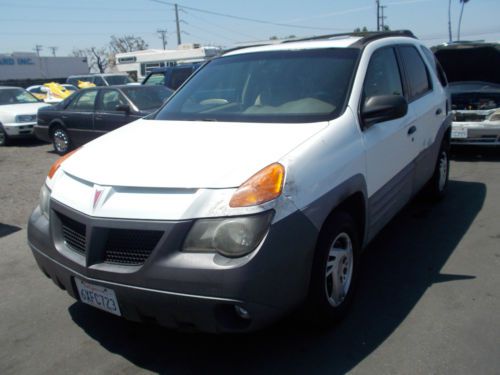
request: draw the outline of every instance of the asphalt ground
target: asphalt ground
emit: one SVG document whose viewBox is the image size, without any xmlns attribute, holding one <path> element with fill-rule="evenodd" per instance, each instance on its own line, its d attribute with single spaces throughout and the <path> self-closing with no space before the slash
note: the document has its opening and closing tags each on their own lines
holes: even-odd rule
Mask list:
<svg viewBox="0 0 500 375">
<path fill-rule="evenodd" d="M 362 260 L 362 273 L 358 292 L 350 314 L 330 331 L 317 332 L 288 320 L 255 334 L 222 336 L 174 332 L 160 327 L 129 322 L 75 301 L 57 287 L 39 271 L 26 242 L 26 226 L 29 214 L 38 201 L 39 189 L 52 162 L 57 159 L 49 145 L 27 140 L 10 147 L 0 148 L 0 374 L 102 374 L 170 373 L 175 374 L 239 373 L 280 374 L 500 374 L 500 151 L 465 150 L 456 153 L 452 162 L 448 195 L 441 203 L 431 204 L 419 197 L 409 204 L 370 245 Z"/>
</svg>

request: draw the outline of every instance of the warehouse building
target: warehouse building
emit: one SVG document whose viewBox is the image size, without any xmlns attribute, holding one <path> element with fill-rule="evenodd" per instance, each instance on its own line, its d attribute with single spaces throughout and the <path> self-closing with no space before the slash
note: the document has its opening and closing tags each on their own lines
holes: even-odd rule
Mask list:
<svg viewBox="0 0 500 375">
<path fill-rule="evenodd" d="M 0 54 L 0 85 L 4 85 L 26 87 L 36 84 L 41 84 L 49 81 L 64 82 L 69 75 L 82 74 L 89 74 L 89 69 L 86 58 L 78 57 L 42 57 L 30 52 L 15 52 L 11 54 Z"/>
</svg>

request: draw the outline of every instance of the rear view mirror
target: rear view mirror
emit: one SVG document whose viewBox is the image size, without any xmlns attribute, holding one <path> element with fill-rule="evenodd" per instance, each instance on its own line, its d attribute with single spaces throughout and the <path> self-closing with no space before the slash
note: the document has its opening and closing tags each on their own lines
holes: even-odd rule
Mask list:
<svg viewBox="0 0 500 375">
<path fill-rule="evenodd" d="M 361 109 L 361 117 L 365 128 L 369 127 L 377 123 L 400 118 L 406 115 L 408 108 L 408 104 L 405 98 L 399 95 L 382 95 L 378 96 L 373 96 L 366 98 Z"/>
</svg>

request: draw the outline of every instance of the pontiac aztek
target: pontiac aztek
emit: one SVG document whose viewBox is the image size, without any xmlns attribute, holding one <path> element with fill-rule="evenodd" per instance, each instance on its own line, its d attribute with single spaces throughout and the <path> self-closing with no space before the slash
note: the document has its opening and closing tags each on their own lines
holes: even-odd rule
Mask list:
<svg viewBox="0 0 500 375">
<path fill-rule="evenodd" d="M 259 329 L 297 309 L 313 322 L 331 323 L 343 315 L 353 298 L 362 249 L 415 194 L 425 187 L 435 199 L 444 195 L 448 182 L 450 122 L 445 80 L 431 53 L 408 31 L 393 32 L 327 36 L 273 45 L 255 46 L 229 51 L 201 67 L 156 113 L 100 137 L 58 160 L 51 168 L 40 194 L 40 203 L 31 216 L 28 231 L 29 244 L 42 271 L 77 300 L 128 319 L 184 329 L 214 332 L 241 332 Z"/>
</svg>

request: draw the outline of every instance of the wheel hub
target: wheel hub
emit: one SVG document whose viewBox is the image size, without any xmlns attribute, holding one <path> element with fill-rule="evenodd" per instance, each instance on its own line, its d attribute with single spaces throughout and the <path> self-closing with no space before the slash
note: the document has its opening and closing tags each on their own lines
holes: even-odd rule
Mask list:
<svg viewBox="0 0 500 375">
<path fill-rule="evenodd" d="M 335 307 L 341 304 L 344 300 L 349 290 L 351 284 L 353 268 L 353 248 L 351 239 L 347 233 L 340 233 L 333 241 L 328 255 L 325 272 L 325 290 L 328 301 L 331 305 Z"/>
<path fill-rule="evenodd" d="M 448 163 L 447 153 L 444 151 L 442 151 L 440 156 L 439 165 L 439 191 L 442 191 L 445 187 L 447 179 L 447 175 Z"/>
</svg>

